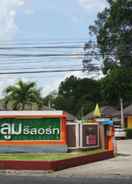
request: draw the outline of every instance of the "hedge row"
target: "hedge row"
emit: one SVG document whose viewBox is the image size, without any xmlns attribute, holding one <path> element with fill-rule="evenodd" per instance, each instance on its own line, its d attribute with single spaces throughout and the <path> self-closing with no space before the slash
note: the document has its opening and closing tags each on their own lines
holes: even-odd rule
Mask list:
<svg viewBox="0 0 132 184">
<path fill-rule="evenodd" d="M 127 129 L 126 130 L 126 134 L 128 139 L 132 139 L 132 127 L 131 129 L 129 128 Z"/>
</svg>

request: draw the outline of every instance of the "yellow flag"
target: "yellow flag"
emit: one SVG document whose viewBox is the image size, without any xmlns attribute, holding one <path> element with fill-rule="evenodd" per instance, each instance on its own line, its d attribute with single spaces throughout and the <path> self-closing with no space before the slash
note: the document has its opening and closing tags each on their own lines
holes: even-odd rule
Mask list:
<svg viewBox="0 0 132 184">
<path fill-rule="evenodd" d="M 101 117 L 101 112 L 98 104 L 97 103 L 95 109 L 93 113 L 95 117 Z"/>
</svg>

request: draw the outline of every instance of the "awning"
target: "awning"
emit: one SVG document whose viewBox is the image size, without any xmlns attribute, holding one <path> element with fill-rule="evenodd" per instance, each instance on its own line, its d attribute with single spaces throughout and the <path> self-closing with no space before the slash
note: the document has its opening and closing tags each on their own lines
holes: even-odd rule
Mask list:
<svg viewBox="0 0 132 184">
<path fill-rule="evenodd" d="M 113 121 L 109 119 L 101 118 L 103 119 L 99 118 L 95 120 L 101 123 L 101 124 L 106 125 L 112 126 L 113 125 Z"/>
</svg>

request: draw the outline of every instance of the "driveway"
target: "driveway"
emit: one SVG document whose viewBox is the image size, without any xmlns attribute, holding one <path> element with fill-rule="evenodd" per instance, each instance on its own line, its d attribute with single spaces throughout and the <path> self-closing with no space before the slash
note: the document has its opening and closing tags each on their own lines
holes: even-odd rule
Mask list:
<svg viewBox="0 0 132 184">
<path fill-rule="evenodd" d="M 107 160 L 94 163 L 81 166 L 68 169 L 54 173 L 53 175 L 66 176 L 64 177 L 73 176 L 111 176 L 132 176 L 132 140 L 119 140 L 121 141 L 117 141 L 118 156 L 112 159 Z"/>
</svg>

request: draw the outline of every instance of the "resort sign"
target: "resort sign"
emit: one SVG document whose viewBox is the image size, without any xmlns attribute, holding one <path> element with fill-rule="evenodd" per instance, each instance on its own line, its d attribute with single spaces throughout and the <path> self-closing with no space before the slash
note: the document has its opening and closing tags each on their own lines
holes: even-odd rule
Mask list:
<svg viewBox="0 0 132 184">
<path fill-rule="evenodd" d="M 24 140 L 22 141 L 31 140 L 60 140 L 60 119 L 58 118 L 52 118 L 28 119 L 21 119 L 9 118 L 7 119 L 3 118 L 5 119 L 0 119 L 0 140 Z"/>
</svg>

